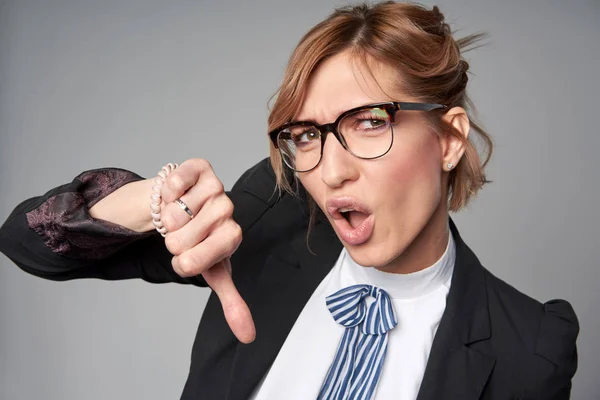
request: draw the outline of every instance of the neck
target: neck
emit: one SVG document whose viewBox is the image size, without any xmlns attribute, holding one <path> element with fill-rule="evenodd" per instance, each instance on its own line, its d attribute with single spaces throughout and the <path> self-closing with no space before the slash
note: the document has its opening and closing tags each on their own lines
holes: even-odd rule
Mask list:
<svg viewBox="0 0 600 400">
<path fill-rule="evenodd" d="M 441 202 L 425 226 L 403 252 L 395 259 L 387 265 L 376 268 L 383 272 L 404 274 L 413 273 L 428 268 L 440 259 L 444 253 L 448 244 L 449 231 L 448 222 L 449 215 L 445 203 Z"/>
</svg>

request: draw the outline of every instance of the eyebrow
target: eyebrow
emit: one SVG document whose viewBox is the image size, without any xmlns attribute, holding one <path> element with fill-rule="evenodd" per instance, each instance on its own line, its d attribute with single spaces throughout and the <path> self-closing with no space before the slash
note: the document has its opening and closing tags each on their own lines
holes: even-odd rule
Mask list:
<svg viewBox="0 0 600 400">
<path fill-rule="evenodd" d="M 371 102 L 355 105 L 349 108 L 339 110 L 336 114 L 336 120 L 339 116 L 347 111 L 357 108 L 374 104 L 377 104 L 386 101 L 382 101 L 378 102 Z M 315 119 L 311 118 L 304 118 L 302 119 L 292 119 L 291 118 L 290 123 L 303 122 L 310 122 L 315 124 L 320 125 Z M 327 122 L 326 123 L 334 122 L 335 120 Z"/>
</svg>

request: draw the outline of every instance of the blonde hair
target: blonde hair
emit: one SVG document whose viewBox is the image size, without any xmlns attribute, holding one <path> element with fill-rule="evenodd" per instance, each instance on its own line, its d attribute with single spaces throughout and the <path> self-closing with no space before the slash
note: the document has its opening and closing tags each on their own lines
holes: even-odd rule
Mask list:
<svg viewBox="0 0 600 400">
<path fill-rule="evenodd" d="M 290 57 L 281 86 L 274 96 L 275 100 L 268 119 L 268 132 L 288 122 L 300 111 L 309 79 L 318 65 L 331 56 L 347 51 L 366 66 L 369 59 L 384 63 L 394 68 L 402 79 L 402 90 L 423 102 L 445 104 L 450 108 L 461 105 L 468 112 L 472 132 L 467 140 L 452 126 L 444 122 L 437 112 L 425 114 L 439 135 L 452 135 L 464 141 L 466 150 L 460 161 L 450 173 L 448 181 L 448 207 L 450 211 L 458 211 L 472 199 L 486 182 L 484 169 L 491 156 L 493 145 L 491 137 L 473 118 L 474 107 L 466 92 L 469 66 L 460 53 L 473 46 L 485 35 L 477 34 L 455 40 L 443 15 L 435 5 L 431 10 L 414 3 L 399 3 L 387 1 L 372 5 L 364 4 L 339 8 L 304 35 Z M 279 189 L 293 193 L 291 182 L 285 173 L 280 153 L 270 141 L 270 157 Z M 481 161 L 474 139 L 481 142 L 486 158 Z M 311 226 L 313 222 L 315 207 L 314 201 L 308 196 L 311 207 Z"/>
</svg>

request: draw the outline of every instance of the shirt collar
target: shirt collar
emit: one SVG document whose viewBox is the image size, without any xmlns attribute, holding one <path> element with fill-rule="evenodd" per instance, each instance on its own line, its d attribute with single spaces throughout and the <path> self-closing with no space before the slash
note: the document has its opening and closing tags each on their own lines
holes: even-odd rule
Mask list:
<svg viewBox="0 0 600 400">
<path fill-rule="evenodd" d="M 356 283 L 366 283 L 384 289 L 392 298 L 399 299 L 414 299 L 431 293 L 443 286 L 449 289 L 456 257 L 456 248 L 454 238 L 450 231 L 446 249 L 440 259 L 430 266 L 422 270 L 407 274 L 401 274 L 384 272 L 371 267 L 364 267 L 353 261 L 345 248 L 342 251 L 342 274 L 347 275 Z"/>
</svg>

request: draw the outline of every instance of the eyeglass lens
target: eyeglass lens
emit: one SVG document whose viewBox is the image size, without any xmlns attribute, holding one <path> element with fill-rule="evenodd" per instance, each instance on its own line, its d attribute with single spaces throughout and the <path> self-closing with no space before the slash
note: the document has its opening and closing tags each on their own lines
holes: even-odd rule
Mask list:
<svg viewBox="0 0 600 400">
<path fill-rule="evenodd" d="M 346 142 L 344 147 L 355 156 L 366 159 L 380 157 L 390 149 L 393 139 L 393 130 L 390 116 L 386 110 L 378 107 L 360 110 L 345 116 L 340 120 L 337 126 L 338 131 Z M 289 167 L 298 172 L 310 170 L 317 166 L 321 158 L 322 142 L 327 132 L 322 132 L 315 126 L 302 124 L 289 126 L 278 134 L 278 146 L 284 161 Z"/>
</svg>

